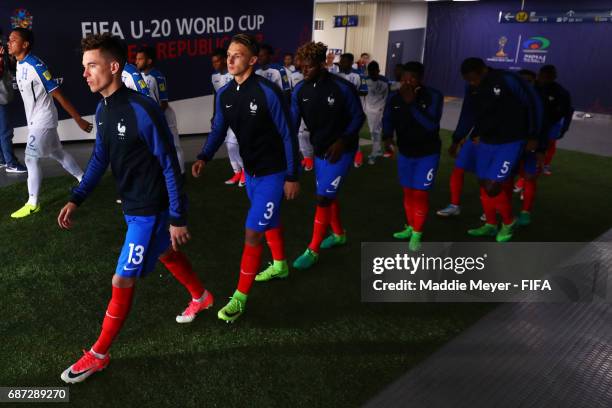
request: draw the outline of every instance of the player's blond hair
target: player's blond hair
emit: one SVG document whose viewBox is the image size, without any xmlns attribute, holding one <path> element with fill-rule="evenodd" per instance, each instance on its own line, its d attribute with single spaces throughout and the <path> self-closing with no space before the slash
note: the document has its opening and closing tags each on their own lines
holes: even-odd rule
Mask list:
<svg viewBox="0 0 612 408">
<path fill-rule="evenodd" d="M 327 51 L 327 46 L 321 42 L 309 42 L 299 47 L 296 53 L 296 58 L 302 61 L 308 61 L 321 63 L 325 63 L 326 59 Z"/>
</svg>

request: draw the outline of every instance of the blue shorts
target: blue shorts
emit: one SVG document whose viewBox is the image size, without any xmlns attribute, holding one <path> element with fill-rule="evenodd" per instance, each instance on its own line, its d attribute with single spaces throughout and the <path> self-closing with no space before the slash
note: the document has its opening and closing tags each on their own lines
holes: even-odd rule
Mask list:
<svg viewBox="0 0 612 408">
<path fill-rule="evenodd" d="M 115 273 L 121 277 L 130 278 L 140 278 L 145 276 L 153 270 L 158 259 L 171 245 L 168 220 L 168 210 L 155 216 L 138 216 L 124 215 L 128 227 L 124 244 L 120 255 Z"/>
<path fill-rule="evenodd" d="M 353 163 L 355 152 L 348 153 L 344 153 L 337 163 L 332 164 L 328 160 L 315 157 L 315 172 L 317 188 L 317 195 L 320 196 L 332 199 L 336 198 L 343 181 Z"/>
<path fill-rule="evenodd" d="M 284 195 L 285 171 L 264 176 L 259 176 L 253 177 L 246 174 L 246 186 L 247 194 L 251 204 L 246 220 L 245 227 L 258 232 L 265 232 L 266 230 L 275 228 L 280 225 L 280 206 Z"/>
<path fill-rule="evenodd" d="M 561 138 L 561 130 L 563 126 L 564 122 L 564 119 L 561 119 L 561 120 L 552 126 L 551 127 L 548 131 L 548 136 L 549 140 L 557 140 Z"/>
<path fill-rule="evenodd" d="M 431 189 L 434 183 L 439 163 L 440 157 L 439 153 L 427 156 L 410 158 L 398 153 L 398 171 L 400 183 L 404 188 L 409 188 L 426 191 Z"/>
<path fill-rule="evenodd" d="M 476 169 L 478 149 L 478 145 L 473 143 L 472 139 L 467 139 L 463 144 L 460 149 L 459 153 L 455 161 L 455 166 L 469 172 L 475 173 Z"/>
<path fill-rule="evenodd" d="M 515 142 L 500 144 L 493 144 L 479 143 L 477 163 L 477 175 L 480 180 L 490 180 L 498 182 L 502 182 L 514 174 L 513 169 L 514 171 L 524 147 L 524 141 L 517 141 Z"/>
</svg>

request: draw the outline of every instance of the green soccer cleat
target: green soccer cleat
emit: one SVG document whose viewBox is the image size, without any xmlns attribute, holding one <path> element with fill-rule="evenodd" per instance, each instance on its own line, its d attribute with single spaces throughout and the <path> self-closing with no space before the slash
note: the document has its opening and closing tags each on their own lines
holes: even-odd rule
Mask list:
<svg viewBox="0 0 612 408">
<path fill-rule="evenodd" d="M 468 234 L 475 237 L 494 237 L 497 235 L 498 231 L 497 226 L 492 224 L 484 224 L 484 225 L 478 228 L 468 230 Z"/>
<path fill-rule="evenodd" d="M 518 225 L 521 226 L 526 226 L 530 224 L 531 222 L 531 216 L 530 212 L 526 211 L 521 211 L 519 214 L 518 221 Z"/>
<path fill-rule="evenodd" d="M 228 323 L 232 323 L 242 315 L 245 309 L 247 299 L 247 295 L 243 294 L 237 290 L 236 290 L 230 299 L 230 300 L 223 308 L 218 311 L 218 318 Z"/>
<path fill-rule="evenodd" d="M 23 218 L 40 211 L 40 206 L 38 205 L 35 206 L 30 204 L 25 204 L 23 207 L 16 211 L 11 214 L 11 217 L 16 219 Z"/>
<path fill-rule="evenodd" d="M 347 240 L 346 233 L 339 235 L 333 233 L 323 240 L 320 247 L 323 249 L 327 249 L 339 246 L 345 245 Z"/>
<path fill-rule="evenodd" d="M 304 270 L 308 269 L 314 265 L 318 260 L 319 255 L 308 247 L 305 252 L 294 261 L 293 266 L 294 268 Z"/>
<path fill-rule="evenodd" d="M 275 261 L 272 263 L 270 263 L 268 268 L 256 275 L 255 281 L 259 282 L 263 282 L 268 281 L 274 279 L 283 279 L 288 277 L 289 271 L 287 262 L 284 260 L 282 261 Z"/>
<path fill-rule="evenodd" d="M 506 242 L 510 241 L 513 235 L 513 232 L 517 222 L 516 218 L 512 223 L 508 225 L 502 224 L 502 226 L 496 236 L 496 241 L 499 242 Z"/>
<path fill-rule="evenodd" d="M 413 252 L 419 251 L 421 248 L 421 246 L 422 232 L 419 232 L 413 231 L 411 238 L 410 236 L 409 246 L 409 250 Z"/>
<path fill-rule="evenodd" d="M 394 233 L 393 236 L 396 240 L 397 239 L 403 240 L 408 239 L 412 236 L 413 232 L 413 230 L 411 226 L 407 225 L 405 225 L 405 229 L 402 231 Z"/>
</svg>

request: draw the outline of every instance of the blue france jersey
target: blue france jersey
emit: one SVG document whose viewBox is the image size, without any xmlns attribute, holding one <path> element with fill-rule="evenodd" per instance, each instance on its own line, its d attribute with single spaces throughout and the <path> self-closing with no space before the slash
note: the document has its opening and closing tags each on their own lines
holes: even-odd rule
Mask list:
<svg viewBox="0 0 612 408">
<path fill-rule="evenodd" d="M 58 124 L 58 113 L 50 93 L 59 87 L 58 81 L 54 79 L 44 62 L 32 54 L 28 54 L 23 60 L 17 63 L 16 76 L 17 83 L 24 105 L 27 120 L 29 128 L 55 128 Z"/>
<path fill-rule="evenodd" d="M 150 96 L 149 90 L 145 81 L 143 77 L 136 67 L 130 63 L 126 63 L 122 72 L 121 78 L 123 83 L 130 89 L 132 89 L 147 96 Z"/>
</svg>

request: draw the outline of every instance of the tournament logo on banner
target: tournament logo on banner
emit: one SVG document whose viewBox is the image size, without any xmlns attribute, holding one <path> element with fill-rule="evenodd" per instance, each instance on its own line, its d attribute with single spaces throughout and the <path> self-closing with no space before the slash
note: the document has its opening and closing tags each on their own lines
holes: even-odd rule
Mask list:
<svg viewBox="0 0 612 408">
<path fill-rule="evenodd" d="M 33 17 L 26 9 L 18 9 L 14 11 L 14 12 L 11 18 L 11 28 L 19 28 L 32 29 Z"/>
<path fill-rule="evenodd" d="M 547 56 L 551 42 L 548 38 L 540 36 L 535 36 L 523 41 L 522 46 L 523 57 L 522 61 L 526 63 L 530 63 L 545 64 Z"/>
<path fill-rule="evenodd" d="M 509 56 L 507 52 L 508 40 L 507 36 L 502 36 L 497 40 L 498 49 L 494 56 L 487 58 L 487 61 L 493 62 L 497 62 L 514 63 L 516 58 Z"/>
</svg>

